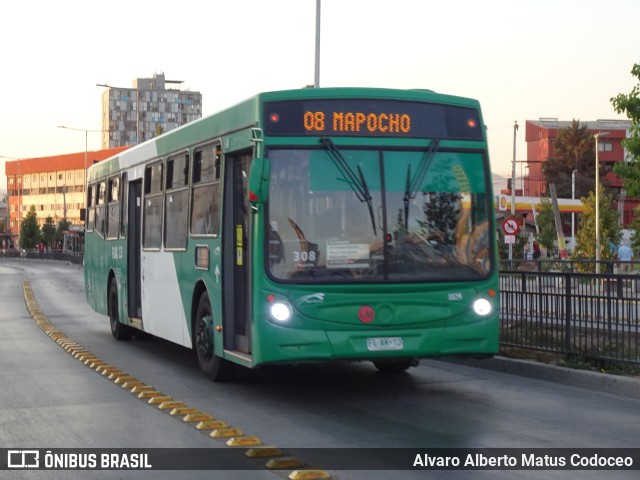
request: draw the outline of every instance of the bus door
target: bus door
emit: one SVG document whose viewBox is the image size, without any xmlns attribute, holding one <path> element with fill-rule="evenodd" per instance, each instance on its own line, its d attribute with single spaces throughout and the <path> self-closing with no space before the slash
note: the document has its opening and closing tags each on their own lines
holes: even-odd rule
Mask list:
<svg viewBox="0 0 640 480">
<path fill-rule="evenodd" d="M 128 209 L 127 254 L 127 274 L 128 296 L 128 311 L 129 317 L 136 318 L 142 318 L 141 279 L 141 213 L 142 191 L 142 180 L 130 181 L 128 192 Z"/>
<path fill-rule="evenodd" d="M 225 349 L 239 351 L 245 353 L 250 353 L 250 327 L 249 323 L 250 315 L 250 255 L 249 240 L 251 236 L 249 231 L 250 223 L 247 184 L 251 156 L 250 152 L 242 155 L 225 156 L 224 218 L 223 241 L 224 260 L 223 277 L 224 341 Z"/>
</svg>

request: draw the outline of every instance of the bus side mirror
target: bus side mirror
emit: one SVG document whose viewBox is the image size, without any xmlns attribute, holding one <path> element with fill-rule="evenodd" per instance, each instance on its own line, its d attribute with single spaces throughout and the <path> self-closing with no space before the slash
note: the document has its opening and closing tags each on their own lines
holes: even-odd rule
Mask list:
<svg viewBox="0 0 640 480">
<path fill-rule="evenodd" d="M 268 201 L 269 187 L 270 161 L 266 158 L 259 157 L 253 160 L 250 170 L 248 183 L 249 193 L 249 201 L 253 203 L 264 203 Z"/>
</svg>

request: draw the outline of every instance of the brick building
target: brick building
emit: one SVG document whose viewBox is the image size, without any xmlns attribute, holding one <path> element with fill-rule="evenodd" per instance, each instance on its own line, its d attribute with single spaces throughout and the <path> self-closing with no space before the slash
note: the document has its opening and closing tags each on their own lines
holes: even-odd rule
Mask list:
<svg viewBox="0 0 640 480">
<path fill-rule="evenodd" d="M 572 121 L 560 121 L 554 118 L 543 118 L 536 121 L 527 119 L 525 137 L 527 145 L 527 157 L 526 164 L 528 172 L 523 179 L 524 196 L 539 197 L 548 194 L 543 172 L 543 166 L 545 162 L 554 156 L 554 142 L 559 130 L 571 126 Z M 596 120 L 598 121 L 580 122 L 580 125 L 586 124 L 588 129 L 593 133 L 601 133 L 598 143 L 598 156 L 601 165 L 614 164 L 625 160 L 626 154 L 621 141 L 629 136 L 631 122 L 627 120 Z M 624 225 L 628 225 L 631 221 L 633 209 L 638 205 L 638 201 L 625 198 L 622 180 L 611 171 L 601 178 L 601 182 L 607 185 L 609 190 L 614 193 L 615 203 L 614 207 L 618 209 Z"/>
</svg>

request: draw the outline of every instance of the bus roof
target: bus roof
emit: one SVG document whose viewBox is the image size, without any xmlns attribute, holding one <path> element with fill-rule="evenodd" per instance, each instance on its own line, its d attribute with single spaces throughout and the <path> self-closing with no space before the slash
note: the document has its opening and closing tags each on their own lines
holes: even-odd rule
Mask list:
<svg viewBox="0 0 640 480">
<path fill-rule="evenodd" d="M 331 87 L 327 88 L 308 88 L 289 90 L 263 92 L 227 108 L 188 123 L 151 139 L 90 167 L 88 173 L 88 181 L 114 173 L 123 168 L 127 168 L 155 157 L 165 155 L 215 138 L 219 138 L 237 131 L 259 126 L 260 118 L 260 107 L 264 102 L 273 101 L 331 98 L 335 99 L 344 98 L 359 99 L 372 98 L 392 100 L 439 103 L 476 109 L 480 108 L 479 101 L 470 98 L 437 93 L 427 89 L 402 89 L 347 87 Z"/>
</svg>

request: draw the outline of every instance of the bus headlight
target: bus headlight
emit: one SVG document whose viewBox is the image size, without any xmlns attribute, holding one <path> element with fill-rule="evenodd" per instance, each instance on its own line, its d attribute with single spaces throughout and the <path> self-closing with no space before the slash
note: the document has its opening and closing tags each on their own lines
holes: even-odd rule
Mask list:
<svg viewBox="0 0 640 480">
<path fill-rule="evenodd" d="M 480 316 L 485 316 L 489 315 L 492 311 L 492 306 L 490 301 L 485 298 L 477 298 L 473 303 L 473 309 L 476 314 Z"/>
<path fill-rule="evenodd" d="M 273 319 L 280 322 L 284 322 L 288 321 L 291 317 L 291 312 L 292 314 L 291 308 L 287 303 L 281 302 L 274 302 L 270 307 L 270 313 Z"/>
</svg>

